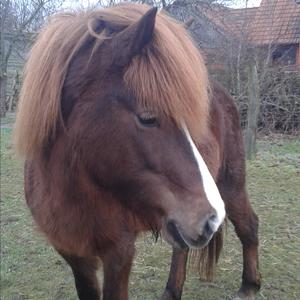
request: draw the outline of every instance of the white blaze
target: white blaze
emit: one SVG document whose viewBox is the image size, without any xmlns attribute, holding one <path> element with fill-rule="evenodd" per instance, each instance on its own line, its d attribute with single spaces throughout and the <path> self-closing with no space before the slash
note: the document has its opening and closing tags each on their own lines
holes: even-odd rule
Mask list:
<svg viewBox="0 0 300 300">
<path fill-rule="evenodd" d="M 185 133 L 190 144 L 201 175 L 204 189 L 207 198 L 212 207 L 216 210 L 217 218 L 214 223 L 215 227 L 214 230 L 217 230 L 224 220 L 226 214 L 225 209 L 224 203 L 222 199 L 216 184 L 211 174 L 210 173 L 208 168 L 196 146 L 191 137 L 189 132 L 187 128 L 184 123 L 183 128 Z"/>
</svg>

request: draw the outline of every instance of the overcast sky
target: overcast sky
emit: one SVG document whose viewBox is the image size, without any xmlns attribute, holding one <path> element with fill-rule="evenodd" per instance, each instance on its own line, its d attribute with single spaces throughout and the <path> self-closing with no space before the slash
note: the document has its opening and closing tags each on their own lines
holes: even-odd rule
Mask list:
<svg viewBox="0 0 300 300">
<path fill-rule="evenodd" d="M 256 7 L 260 5 L 261 0 L 249 0 L 248 3 L 248 7 Z M 236 8 L 240 7 L 245 7 L 246 3 L 246 1 L 244 0 L 237 0 L 235 4 L 230 7 L 234 7 Z"/>
<path fill-rule="evenodd" d="M 97 3 L 97 0 L 66 0 L 64 3 L 63 8 L 77 8 L 75 7 L 94 5 L 92 4 Z M 234 0 L 232 5 L 231 6 L 231 7 L 238 8 L 245 7 L 247 2 L 248 2 L 248 7 L 252 7 L 259 6 L 261 0 Z"/>
</svg>

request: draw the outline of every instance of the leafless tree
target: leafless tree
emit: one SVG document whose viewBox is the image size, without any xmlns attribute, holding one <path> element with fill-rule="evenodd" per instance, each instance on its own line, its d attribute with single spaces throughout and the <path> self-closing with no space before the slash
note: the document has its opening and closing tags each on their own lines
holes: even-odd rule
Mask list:
<svg viewBox="0 0 300 300">
<path fill-rule="evenodd" d="M 3 117 L 6 112 L 6 97 L 7 73 L 8 63 L 12 53 L 15 49 L 17 44 L 23 39 L 25 34 L 35 32 L 43 23 L 46 17 L 47 16 L 52 14 L 63 2 L 63 0 L 52 1 L 48 0 L 1 0 L 0 5 L 0 80 L 0 116 Z"/>
</svg>

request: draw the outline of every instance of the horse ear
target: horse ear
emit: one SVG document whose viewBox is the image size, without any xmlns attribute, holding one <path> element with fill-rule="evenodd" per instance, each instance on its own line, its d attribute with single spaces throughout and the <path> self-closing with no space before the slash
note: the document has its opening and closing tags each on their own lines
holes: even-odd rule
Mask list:
<svg viewBox="0 0 300 300">
<path fill-rule="evenodd" d="M 152 8 L 139 20 L 122 31 L 115 36 L 112 41 L 112 46 L 113 64 L 118 66 L 123 67 L 130 63 L 131 59 L 135 56 L 140 53 L 143 48 L 152 40 L 154 30 L 157 8 Z"/>
</svg>

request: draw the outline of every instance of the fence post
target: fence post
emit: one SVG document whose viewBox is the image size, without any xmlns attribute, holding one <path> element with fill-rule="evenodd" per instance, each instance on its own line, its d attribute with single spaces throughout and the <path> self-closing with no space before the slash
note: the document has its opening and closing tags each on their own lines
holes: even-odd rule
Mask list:
<svg viewBox="0 0 300 300">
<path fill-rule="evenodd" d="M 245 139 L 246 149 L 246 158 L 249 160 L 253 159 L 256 153 L 256 143 L 257 127 L 257 123 L 260 106 L 259 92 L 258 77 L 257 69 L 255 63 L 252 63 L 249 69 L 248 95 L 249 100 L 248 111 L 248 119 Z"/>
</svg>

